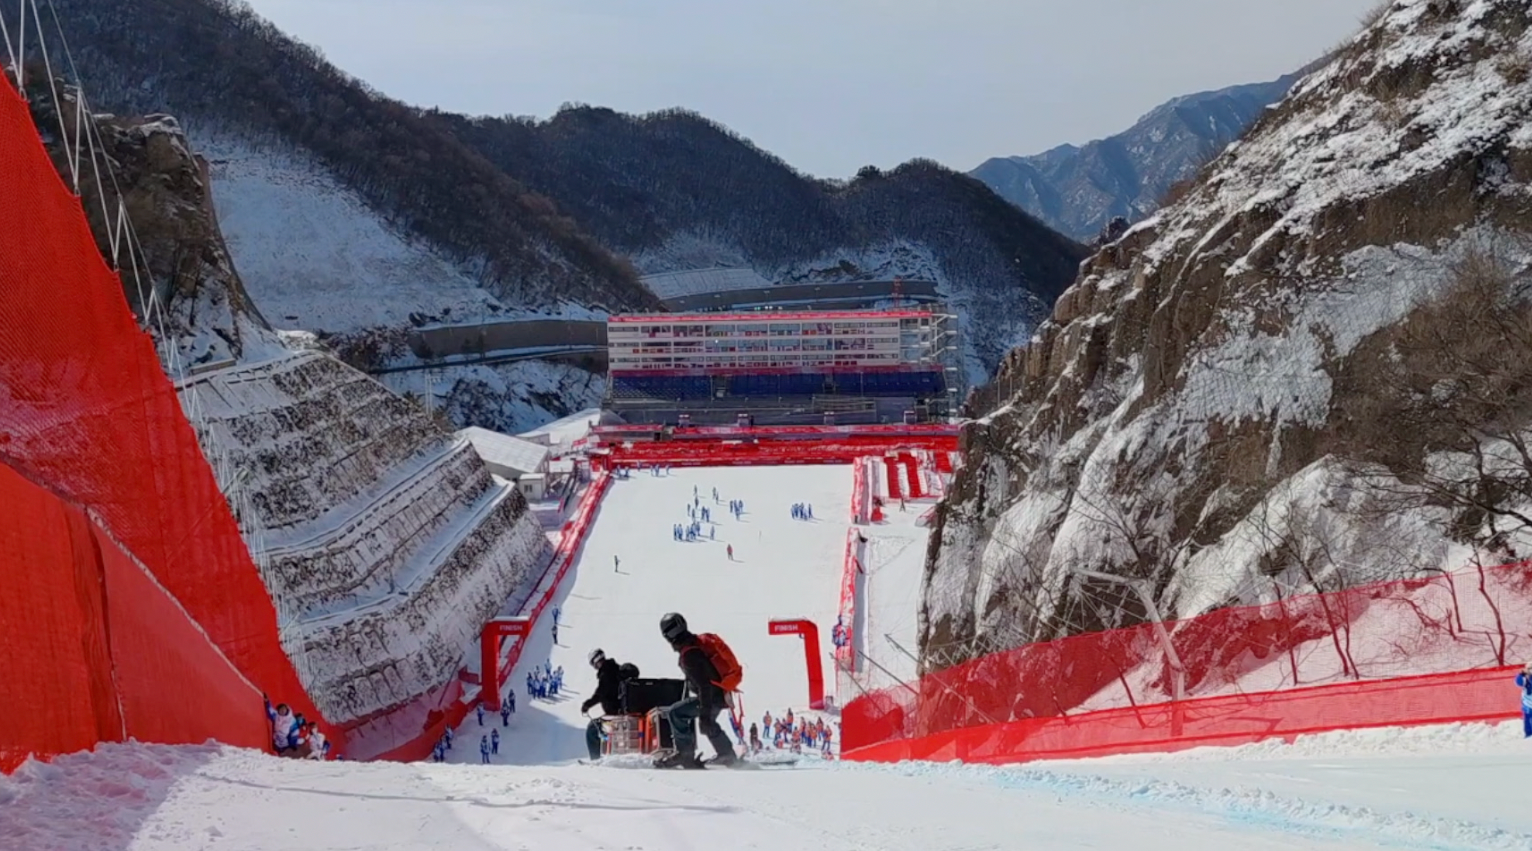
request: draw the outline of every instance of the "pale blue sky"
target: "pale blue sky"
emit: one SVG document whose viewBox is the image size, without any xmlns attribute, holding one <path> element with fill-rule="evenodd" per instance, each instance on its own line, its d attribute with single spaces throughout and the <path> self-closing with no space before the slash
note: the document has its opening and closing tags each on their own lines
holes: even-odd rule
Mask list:
<svg viewBox="0 0 1532 851">
<path fill-rule="evenodd" d="M 845 177 L 868 162 L 885 168 L 921 155 L 966 171 L 989 156 L 1036 153 L 1064 142 L 1080 143 L 1119 131 L 1159 103 L 1179 94 L 1274 78 L 1304 64 L 1353 32 L 1375 0 L 774 0 L 250 0 L 252 6 L 283 29 L 320 49 L 338 66 L 403 102 L 477 114 L 551 114 L 564 101 L 579 101 L 635 113 L 681 105 L 723 123 L 802 170 L 822 177 Z"/>
</svg>

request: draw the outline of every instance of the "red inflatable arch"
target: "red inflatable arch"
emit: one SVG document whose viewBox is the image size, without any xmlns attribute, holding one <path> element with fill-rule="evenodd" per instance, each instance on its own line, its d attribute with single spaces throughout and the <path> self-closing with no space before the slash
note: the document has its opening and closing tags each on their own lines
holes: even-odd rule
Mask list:
<svg viewBox="0 0 1532 851">
<path fill-rule="evenodd" d="M 481 645 L 480 698 L 485 708 L 492 712 L 498 712 L 501 707 L 499 668 L 499 653 L 502 638 L 506 636 L 527 636 L 532 622 L 526 616 L 511 617 L 497 617 L 486 623 L 481 634 Z"/>
<path fill-rule="evenodd" d="M 770 635 L 796 634 L 803 636 L 810 702 L 810 709 L 823 710 L 825 705 L 823 676 L 819 650 L 818 627 L 809 619 L 787 619 L 769 621 Z"/>
</svg>

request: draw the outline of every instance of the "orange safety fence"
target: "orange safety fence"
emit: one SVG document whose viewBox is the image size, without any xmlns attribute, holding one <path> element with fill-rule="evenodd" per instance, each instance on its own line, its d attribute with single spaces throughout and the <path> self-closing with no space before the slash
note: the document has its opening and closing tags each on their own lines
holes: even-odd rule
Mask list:
<svg viewBox="0 0 1532 851">
<path fill-rule="evenodd" d="M 903 498 L 903 490 L 900 479 L 902 475 L 901 469 L 895 457 L 890 456 L 883 459 L 886 473 L 886 490 L 888 498 L 892 500 L 899 500 Z"/>
<path fill-rule="evenodd" d="M 0 236 L 0 462 L 72 509 L 83 510 L 133 558 L 206 635 L 184 637 L 210 646 L 186 651 L 157 691 L 134 692 L 123 704 L 134 712 L 176 718 L 185 706 L 227 709 L 224 693 L 212 688 L 225 675 L 216 662 L 219 653 L 255 686 L 314 720 L 320 720 L 280 642 L 275 608 L 150 339 L 129 311 L 119 278 L 104 264 L 79 203 L 57 176 L 20 96 L 9 83 L 0 83 L 0 210 L 8 211 Z M 28 547 L 30 582 L 69 587 L 83 574 L 73 548 L 88 538 L 60 520 L 42 530 L 12 535 L 0 560 L 14 577 L 17 547 Z M 7 648 L 38 640 L 70 645 L 101 632 L 94 620 L 82 627 L 79 618 L 102 618 L 102 612 L 75 612 L 63 619 L 45 608 L 11 610 L 0 626 Z M 62 704 L 42 699 L 47 689 L 27 690 L 2 680 L 10 717 L 55 717 Z M 89 745 L 76 734 L 5 744 L 47 754 Z M 238 713 L 223 724 L 211 718 L 216 738 L 247 744 L 247 728 Z M 145 598 L 143 612 L 123 613 L 124 624 L 164 610 Z M 184 726 L 186 741 L 203 741 L 207 731 Z M 138 605 L 129 597 L 101 605 Z M 17 728 L 9 728 L 6 737 L 25 735 Z M 61 536 L 52 544 L 31 539 Z"/>
<path fill-rule="evenodd" d="M 843 561 L 838 608 L 837 628 L 842 632 L 832 635 L 837 671 L 856 671 L 855 639 L 857 634 L 857 588 L 863 569 L 859 555 L 863 550 L 863 534 L 853 525 L 848 531 Z"/>
<path fill-rule="evenodd" d="M 270 735 L 259 692 L 217 651 L 183 610 L 146 571 L 80 511 L 0 465 L 0 555 L 6 577 L 6 593 L 0 596 L 0 624 L 4 624 L 5 652 L 0 654 L 0 685 L 6 693 L 7 719 L 0 732 L 0 771 L 11 771 L 30 755 L 46 756 L 89 748 L 101 741 L 200 742 L 212 738 L 234 745 L 265 747 Z"/>
<path fill-rule="evenodd" d="M 850 505 L 851 523 L 861 525 L 866 524 L 869 520 L 868 508 L 870 501 L 870 481 L 868 460 L 864 458 L 854 459 L 852 496 Z"/>
<path fill-rule="evenodd" d="M 1202 746 L 1231 746 L 1342 729 L 1501 720 L 1520 714 L 1513 677 L 1517 667 L 1348 683 L 1257 694 L 1238 694 L 1089 712 L 1078 715 L 1032 718 L 959 728 L 911 738 L 901 738 L 905 708 L 883 696 L 855 699 L 843 712 L 844 759 L 879 762 L 922 760 L 1002 764 L 1044 759 L 1079 758 L 1143 752 L 1167 752 Z M 877 712 L 871 707 L 885 700 Z"/>
<path fill-rule="evenodd" d="M 843 746 L 856 759 L 959 757 L 1000 763 L 1063 755 L 1094 755 L 1240 742 L 1357 726 L 1422 724 L 1510 717 L 1519 711 L 1507 674 L 1532 654 L 1532 564 L 1475 568 L 1219 610 L 1197 617 L 1166 623 L 1163 637 L 1153 624 L 1075 636 L 998 652 L 923 676 L 914 683 L 869 693 L 845 706 Z"/>
</svg>

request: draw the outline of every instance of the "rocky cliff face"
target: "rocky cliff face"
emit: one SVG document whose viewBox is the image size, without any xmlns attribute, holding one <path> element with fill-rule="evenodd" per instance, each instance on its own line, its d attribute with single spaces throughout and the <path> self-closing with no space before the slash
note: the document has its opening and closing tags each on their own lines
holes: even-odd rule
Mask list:
<svg viewBox="0 0 1532 851">
<path fill-rule="evenodd" d="M 1092 258 L 1029 345 L 1008 354 L 996 383 L 971 401 L 983 416 L 965 432 L 969 460 L 939 513 L 928 554 L 922 615 L 925 664 L 940 667 L 994 649 L 1143 620 L 1145 608 L 1119 584 L 1079 576 L 1082 569 L 1148 580 L 1166 617 L 1462 564 L 1526 551 L 1532 465 L 1525 430 L 1532 418 L 1528 229 L 1532 224 L 1532 13 L 1522 0 L 1399 0 L 1210 165 L 1185 199 L 1141 224 Z"/>
<path fill-rule="evenodd" d="M 1298 77 L 1286 76 L 1275 81 L 1245 85 L 1179 97 L 1152 110 L 1125 132 L 1080 146 L 1066 144 L 1037 155 L 990 158 L 970 173 L 997 193 L 1075 240 L 1091 242 L 1114 216 L 1136 221 L 1154 212 L 1171 185 L 1194 176 L 1201 165 L 1242 134 L 1267 106 L 1280 100 Z"/>
<path fill-rule="evenodd" d="M 269 355 L 281 349 L 275 333 L 248 296 L 223 239 L 211 197 L 207 161 L 194 153 L 176 118 L 158 114 L 135 117 L 104 115 L 79 116 L 78 92 L 64 82 L 35 75 L 27 89 L 36 124 L 63 180 L 78 192 L 102 255 L 120 274 L 128 304 L 160 342 L 166 367 L 181 371 L 206 363 Z"/>
</svg>

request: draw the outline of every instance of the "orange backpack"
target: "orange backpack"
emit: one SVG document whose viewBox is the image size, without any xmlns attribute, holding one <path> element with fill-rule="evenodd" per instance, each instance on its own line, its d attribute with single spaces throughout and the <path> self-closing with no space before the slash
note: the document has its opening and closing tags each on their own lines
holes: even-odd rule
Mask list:
<svg viewBox="0 0 1532 851">
<path fill-rule="evenodd" d="M 699 646 L 702 651 L 712 663 L 720 677 L 713 683 L 727 693 L 738 691 L 743 675 L 742 667 L 732 650 L 722 638 L 713 633 L 702 633 L 697 635 Z"/>
</svg>

